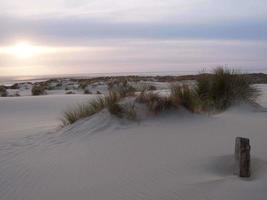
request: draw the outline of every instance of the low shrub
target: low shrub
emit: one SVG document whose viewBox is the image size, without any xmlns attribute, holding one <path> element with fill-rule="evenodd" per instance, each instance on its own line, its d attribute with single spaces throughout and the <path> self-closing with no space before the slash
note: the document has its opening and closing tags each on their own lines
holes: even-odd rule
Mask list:
<svg viewBox="0 0 267 200">
<path fill-rule="evenodd" d="M 7 90 L 5 86 L 0 86 L 0 96 L 2 97 L 6 97 L 8 94 Z"/>
<path fill-rule="evenodd" d="M 157 90 L 156 86 L 152 85 L 149 85 L 148 88 L 149 91 L 153 91 Z"/>
<path fill-rule="evenodd" d="M 46 94 L 45 87 L 40 85 L 33 85 L 32 90 L 31 89 L 32 93 L 33 96 L 41 95 L 45 95 Z"/>
<path fill-rule="evenodd" d="M 89 83 L 85 81 L 84 82 L 80 82 L 79 84 L 79 88 L 80 88 L 84 90 L 85 90 Z"/>
<path fill-rule="evenodd" d="M 109 83 L 109 90 L 117 92 L 123 97 L 130 96 L 134 95 L 136 91 L 136 89 L 131 85 L 129 83 L 127 80 L 128 79 L 119 79 L 121 80 L 117 80 Z"/>
<path fill-rule="evenodd" d="M 88 89 L 84 89 L 84 94 L 92 94 L 92 92 Z"/>
</svg>

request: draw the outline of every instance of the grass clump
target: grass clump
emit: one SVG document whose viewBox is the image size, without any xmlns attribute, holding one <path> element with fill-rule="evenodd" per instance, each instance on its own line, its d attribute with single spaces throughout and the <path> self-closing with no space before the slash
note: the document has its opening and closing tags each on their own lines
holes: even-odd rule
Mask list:
<svg viewBox="0 0 267 200">
<path fill-rule="evenodd" d="M 197 93 L 199 97 L 203 103 L 203 107 L 206 109 L 224 110 L 228 108 L 235 103 L 242 102 L 254 102 L 259 95 L 259 91 L 254 87 L 250 83 L 249 79 L 245 75 L 239 74 L 234 70 L 226 69 L 219 67 L 214 70 L 213 75 L 202 75 L 197 81 Z"/>
<path fill-rule="evenodd" d="M 120 98 L 119 94 L 114 92 L 110 92 L 107 96 L 103 97 L 99 97 L 96 99 L 87 103 L 85 103 L 79 104 L 71 109 L 64 112 L 63 115 L 63 119 L 61 120 L 63 125 L 64 126 L 72 124 L 77 121 L 84 118 L 91 116 L 96 113 L 100 112 L 102 109 L 106 108 L 110 108 L 120 100 Z"/>
<path fill-rule="evenodd" d="M 33 96 L 44 95 L 46 94 L 45 87 L 41 85 L 33 85 L 31 92 L 32 90 L 32 94 Z"/>
<path fill-rule="evenodd" d="M 2 97 L 6 97 L 8 94 L 7 90 L 5 86 L 0 85 L 0 96 Z"/>
<path fill-rule="evenodd" d="M 142 92 L 143 91 L 153 91 L 157 90 L 157 87 L 153 85 L 144 83 L 145 84 L 141 84 L 137 89 L 137 90 Z"/>
<path fill-rule="evenodd" d="M 65 94 L 74 94 L 76 93 L 72 91 L 69 91 L 65 92 Z"/>
<path fill-rule="evenodd" d="M 135 94 L 136 90 L 128 81 L 127 79 L 120 79 L 122 80 L 117 80 L 113 82 L 109 83 L 109 90 L 117 92 L 123 97 L 129 96 L 133 96 Z"/>
<path fill-rule="evenodd" d="M 157 87 L 153 85 L 148 85 L 148 89 L 149 91 L 153 91 L 157 90 Z"/>
<path fill-rule="evenodd" d="M 132 120 L 133 121 L 137 120 L 137 115 L 136 108 L 134 103 L 129 103 L 126 105 L 125 114 L 125 115 L 128 120 Z"/>
<path fill-rule="evenodd" d="M 85 90 L 89 83 L 87 81 L 83 81 L 81 82 L 80 82 L 78 87 L 84 90 Z"/>
<path fill-rule="evenodd" d="M 124 110 L 122 106 L 117 103 L 113 103 L 115 104 L 110 104 L 108 107 L 108 111 L 113 115 L 117 116 L 118 118 L 122 118 L 124 114 Z"/>
<path fill-rule="evenodd" d="M 171 86 L 171 91 L 170 98 L 173 106 L 177 108 L 178 108 L 181 106 L 185 107 L 188 110 L 192 112 L 200 112 L 201 110 L 202 104 L 200 99 L 194 87 L 189 87 L 188 85 L 184 85 L 174 84 L 172 85 Z"/>
<path fill-rule="evenodd" d="M 139 93 L 141 94 L 136 98 L 136 101 L 139 103 L 143 103 L 147 106 L 149 111 L 155 114 L 159 114 L 159 113 L 168 109 L 172 106 L 170 99 L 170 98 L 161 96 L 157 93 L 143 91 L 143 92 Z"/>
<path fill-rule="evenodd" d="M 92 92 L 88 89 L 84 89 L 84 94 L 92 94 Z"/>
<path fill-rule="evenodd" d="M 139 95 L 135 101 L 146 104 L 150 111 L 156 114 L 172 107 L 178 108 L 181 106 L 185 107 L 188 110 L 195 113 L 206 112 L 221 111 L 225 110 L 235 103 L 244 102 L 254 102 L 258 96 L 259 92 L 256 88 L 251 85 L 250 80 L 246 75 L 240 74 L 234 70 L 226 69 L 219 67 L 214 70 L 213 74 L 201 74 L 195 86 L 174 84 L 170 86 L 171 94 L 167 97 L 163 97 L 157 94 L 158 93 L 148 92 L 145 88 Z"/>
<path fill-rule="evenodd" d="M 108 107 L 109 112 L 113 115 L 117 116 L 119 118 L 125 118 L 129 120 L 134 121 L 137 119 L 137 115 L 135 105 L 136 104 L 132 103 L 122 104 L 122 105 L 118 103 L 114 103 L 109 106 Z"/>
<path fill-rule="evenodd" d="M 235 103 L 240 102 L 254 102 L 259 95 L 259 91 L 251 85 L 249 80 L 245 75 L 239 74 L 236 71 L 222 68 L 216 68 L 213 74 L 202 74 L 194 86 L 174 84 L 170 87 L 171 92 L 169 96 L 162 96 L 155 92 L 149 91 L 147 87 L 144 87 L 140 93 L 136 98 L 135 101 L 139 103 L 145 104 L 149 111 L 154 114 L 158 114 L 164 111 L 182 106 L 188 110 L 195 113 L 215 111 L 221 111 L 226 109 Z M 126 118 L 130 120 L 136 120 L 137 115 L 134 103 L 126 105 L 124 104 L 119 104 L 120 99 L 133 94 L 136 90 L 128 83 L 127 79 L 123 81 L 116 82 L 109 85 L 111 90 L 107 96 L 103 96 L 99 95 L 100 97 L 88 103 L 78 105 L 72 109 L 65 112 L 62 121 L 64 126 L 73 123 L 80 119 L 88 117 L 100 111 L 105 108 L 112 114 L 120 118 Z"/>
</svg>

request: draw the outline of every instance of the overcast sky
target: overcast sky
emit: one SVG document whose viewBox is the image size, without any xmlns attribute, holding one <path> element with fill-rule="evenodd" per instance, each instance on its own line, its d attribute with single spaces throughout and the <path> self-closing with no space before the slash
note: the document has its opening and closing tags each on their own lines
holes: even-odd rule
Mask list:
<svg viewBox="0 0 267 200">
<path fill-rule="evenodd" d="M 26 59 L 20 59 L 0 51 L 0 76 L 12 75 L 57 74 L 103 72 L 168 71 L 191 71 L 214 67 L 220 65 L 225 65 L 242 69 L 267 69 L 267 0 L 261 0 L 144 0 L 22 0 L 0 0 L 0 50 L 13 45 L 21 41 L 27 41 L 33 45 L 51 47 L 59 50 Z"/>
</svg>

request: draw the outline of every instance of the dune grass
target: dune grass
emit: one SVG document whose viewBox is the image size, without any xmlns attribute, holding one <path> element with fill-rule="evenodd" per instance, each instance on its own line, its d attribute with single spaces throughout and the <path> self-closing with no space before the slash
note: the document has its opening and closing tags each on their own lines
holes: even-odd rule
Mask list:
<svg viewBox="0 0 267 200">
<path fill-rule="evenodd" d="M 237 71 L 218 67 L 214 70 L 212 74 L 202 74 L 195 85 L 186 85 L 172 84 L 170 88 L 171 93 L 167 96 L 162 96 L 155 92 L 146 90 L 148 89 L 146 88 L 139 93 L 134 102 L 145 104 L 150 112 L 154 114 L 158 114 L 164 111 L 175 108 L 178 109 L 182 106 L 191 112 L 196 113 L 216 112 L 225 110 L 235 103 L 244 102 L 254 102 L 260 93 L 256 88 L 251 85 L 249 80 L 245 75 L 239 74 Z M 65 112 L 62 121 L 64 126 L 73 123 L 80 119 L 88 117 L 100 111 L 106 107 L 110 113 L 120 118 L 124 117 L 128 119 L 135 120 L 137 115 L 134 103 L 130 106 L 121 105 L 119 102 L 123 97 L 134 95 L 134 90 L 126 80 L 112 85 L 110 93 L 106 96 L 100 97 L 86 104 L 80 104 L 73 108 Z"/>
<path fill-rule="evenodd" d="M 113 82 L 110 82 L 108 85 L 110 91 L 114 91 L 119 93 L 121 97 L 131 96 L 135 96 L 134 95 L 136 91 L 136 89 L 130 84 L 129 83 L 127 79 L 120 79 Z"/>
<path fill-rule="evenodd" d="M 33 85 L 32 90 L 31 91 L 33 96 L 44 95 L 46 94 L 45 87 L 46 86 L 40 85 Z"/>
<path fill-rule="evenodd" d="M 128 103 L 125 108 L 124 114 L 125 112 L 125 117 L 129 120 L 136 121 L 137 119 L 137 114 L 136 110 L 135 103 Z"/>
<path fill-rule="evenodd" d="M 137 115 L 135 105 L 134 103 L 130 103 L 124 104 L 114 103 L 107 107 L 109 112 L 113 115 L 114 115 L 119 118 L 125 118 L 129 120 L 133 121 L 137 120 Z"/>
<path fill-rule="evenodd" d="M 203 104 L 203 108 L 206 109 L 224 110 L 228 108 L 232 105 L 236 103 L 243 102 L 254 102 L 259 95 L 260 94 L 258 90 L 250 84 L 250 80 L 246 76 L 241 74 L 234 70 L 219 67 L 214 70 L 212 75 L 202 75 L 197 81 L 196 89 L 197 93 Z"/>
<path fill-rule="evenodd" d="M 6 97 L 8 94 L 7 90 L 5 86 L 0 85 L 0 96 L 2 97 Z"/>
<path fill-rule="evenodd" d="M 157 87 L 153 85 L 145 83 L 141 83 L 143 84 L 139 84 L 137 87 L 137 91 L 143 92 L 146 91 L 153 91 L 157 90 Z"/>
<path fill-rule="evenodd" d="M 84 94 L 92 94 L 92 92 L 88 89 L 84 89 Z"/>
<path fill-rule="evenodd" d="M 124 110 L 122 106 L 117 103 L 113 103 L 115 104 L 112 104 L 107 107 L 109 112 L 113 115 L 117 116 L 118 118 L 122 118 L 123 116 Z"/>
<path fill-rule="evenodd" d="M 121 97 L 120 96 L 118 93 L 114 92 L 110 92 L 107 96 L 99 97 L 98 98 L 87 103 L 78 104 L 74 107 L 68 110 L 63 113 L 62 124 L 64 126 L 71 124 L 79 120 L 93 115 L 96 113 L 100 112 L 102 109 L 111 107 L 119 101 Z"/>
<path fill-rule="evenodd" d="M 171 87 L 171 92 L 170 97 L 172 104 L 174 107 L 178 108 L 181 106 L 185 107 L 188 110 L 192 112 L 199 112 L 201 111 L 202 103 L 195 89 L 195 87 L 190 87 L 187 85 L 172 84 Z"/>
<path fill-rule="evenodd" d="M 170 88 L 171 94 L 167 97 L 163 97 L 157 94 L 158 93 L 149 92 L 146 90 L 142 91 L 137 98 L 137 102 L 146 104 L 150 111 L 156 114 L 160 112 L 174 107 L 178 108 L 182 106 L 191 112 L 195 113 L 216 112 L 225 110 L 234 104 L 242 102 L 254 102 L 260 94 L 258 90 L 253 86 L 251 84 L 249 79 L 243 74 L 241 74 L 234 70 L 219 67 L 214 70 L 212 74 L 202 74 L 195 85 L 190 86 L 188 85 L 172 84 Z"/>
<path fill-rule="evenodd" d="M 172 105 L 170 98 L 162 96 L 161 96 L 157 93 L 150 92 L 144 91 L 142 91 L 136 99 L 136 102 L 140 103 L 144 103 L 148 108 L 149 111 L 155 114 L 158 114 L 163 111 L 170 109 L 170 108 Z"/>
<path fill-rule="evenodd" d="M 200 112 L 201 108 L 201 102 L 195 90 L 186 85 L 172 84 L 170 88 L 171 92 L 169 96 L 162 96 L 157 93 L 146 91 L 141 92 L 137 97 L 136 100 L 138 103 L 142 103 L 146 105 L 149 111 L 155 114 L 159 114 L 161 112 L 172 109 L 178 109 L 182 106 L 192 112 Z"/>
</svg>

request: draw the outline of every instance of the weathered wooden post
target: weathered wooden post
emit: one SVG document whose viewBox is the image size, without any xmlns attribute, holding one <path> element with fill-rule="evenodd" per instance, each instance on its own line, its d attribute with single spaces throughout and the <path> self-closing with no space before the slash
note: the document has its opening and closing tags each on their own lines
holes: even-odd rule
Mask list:
<svg viewBox="0 0 267 200">
<path fill-rule="evenodd" d="M 249 139 L 247 138 L 236 137 L 235 144 L 235 165 L 234 174 L 235 174 L 241 177 L 250 177 L 250 148 Z"/>
</svg>

